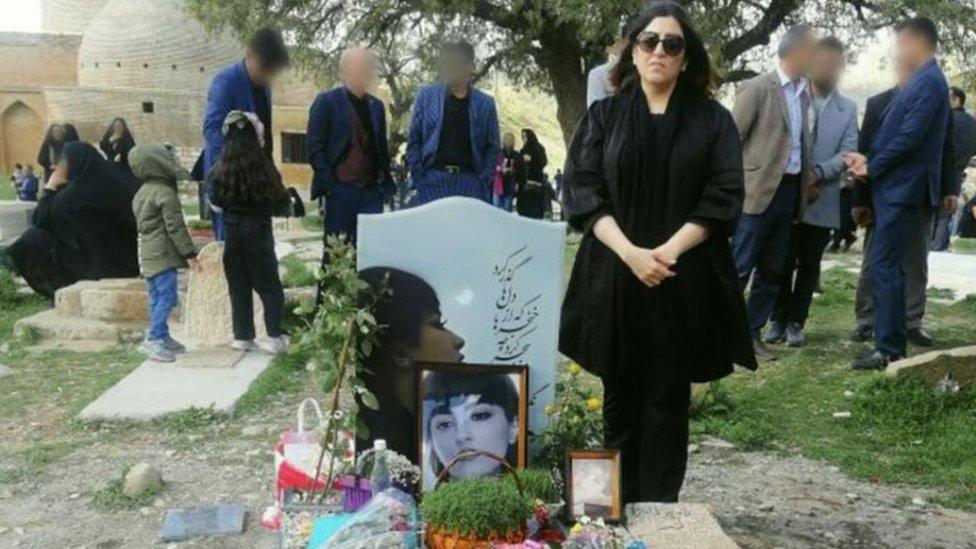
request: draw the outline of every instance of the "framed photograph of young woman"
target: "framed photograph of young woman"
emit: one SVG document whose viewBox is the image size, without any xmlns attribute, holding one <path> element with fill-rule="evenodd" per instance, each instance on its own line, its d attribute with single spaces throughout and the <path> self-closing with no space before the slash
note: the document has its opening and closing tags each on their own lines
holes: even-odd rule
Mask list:
<svg viewBox="0 0 976 549">
<path fill-rule="evenodd" d="M 620 490 L 620 450 L 609 449 L 570 451 L 567 458 L 567 470 L 566 474 L 568 493 L 566 511 L 568 520 L 573 521 L 584 515 L 592 519 L 601 518 L 609 522 L 619 522 L 622 515 L 622 508 Z"/>
<path fill-rule="evenodd" d="M 416 367 L 417 383 L 418 437 L 418 462 L 422 470 L 421 492 L 433 489 L 440 473 L 463 451 L 485 451 L 504 458 L 514 467 L 525 467 L 527 448 L 528 370 L 526 366 L 418 363 Z M 459 462 L 449 472 L 453 478 L 466 478 L 504 474 L 500 462 L 489 457 L 479 456 Z"/>
</svg>

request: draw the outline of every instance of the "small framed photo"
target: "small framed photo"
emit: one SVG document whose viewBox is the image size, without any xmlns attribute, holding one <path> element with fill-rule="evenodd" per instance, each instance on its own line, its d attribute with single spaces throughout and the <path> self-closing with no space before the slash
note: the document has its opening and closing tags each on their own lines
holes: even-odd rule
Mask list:
<svg viewBox="0 0 976 549">
<path fill-rule="evenodd" d="M 514 467 L 525 467 L 527 451 L 528 368 L 524 366 L 418 363 L 416 367 L 417 383 L 418 459 L 421 469 L 421 493 L 433 489 L 440 474 L 462 451 L 486 451 L 503 458 Z M 504 474 L 503 466 L 493 458 L 480 456 L 457 463 L 449 473 L 454 478 L 466 478 Z"/>
<path fill-rule="evenodd" d="M 621 471 L 620 452 L 616 449 L 570 451 L 567 460 L 566 480 L 568 497 L 566 509 L 567 519 L 574 522 L 576 518 L 584 515 L 592 519 L 601 518 L 608 522 L 620 522 L 622 515 L 622 509 L 620 488 L 621 482 Z"/>
</svg>

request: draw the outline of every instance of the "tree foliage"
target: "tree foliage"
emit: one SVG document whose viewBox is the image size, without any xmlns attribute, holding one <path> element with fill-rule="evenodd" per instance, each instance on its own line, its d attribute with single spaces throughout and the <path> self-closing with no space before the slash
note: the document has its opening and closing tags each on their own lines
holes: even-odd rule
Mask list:
<svg viewBox="0 0 976 549">
<path fill-rule="evenodd" d="M 188 0 L 191 11 L 212 29 L 229 27 L 242 36 L 259 25 L 271 24 L 287 30 L 297 47 L 302 65 L 317 70 L 334 67 L 338 52 L 349 43 L 371 43 L 380 53 L 381 59 L 395 58 L 390 64 L 383 60 L 385 83 L 395 82 L 401 96 L 391 98 L 394 124 L 403 123 L 396 110 L 408 109 L 413 88 L 422 80 L 432 77 L 431 58 L 445 37 L 464 37 L 478 46 L 482 72 L 496 67 L 515 83 L 540 86 L 555 95 L 560 123 L 567 140 L 584 109 L 587 71 L 604 60 L 604 49 L 614 41 L 622 18 L 646 5 L 644 0 Z M 744 80 L 762 69 L 773 37 L 787 25 L 803 21 L 815 25 L 823 34 L 833 34 L 857 46 L 874 33 L 910 15 L 925 15 L 939 22 L 947 52 L 961 60 L 976 56 L 976 4 L 971 0 L 681 0 L 697 23 L 727 81 Z"/>
</svg>

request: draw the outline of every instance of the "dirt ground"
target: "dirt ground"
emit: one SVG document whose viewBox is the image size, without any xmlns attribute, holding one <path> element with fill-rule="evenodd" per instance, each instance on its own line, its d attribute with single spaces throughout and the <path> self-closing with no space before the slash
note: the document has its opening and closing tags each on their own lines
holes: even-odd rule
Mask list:
<svg viewBox="0 0 976 549">
<path fill-rule="evenodd" d="M 165 548 L 276 548 L 277 535 L 262 530 L 258 524 L 259 513 L 271 500 L 271 448 L 279 433 L 293 422 L 295 402 L 292 396 L 279 398 L 245 420 L 231 420 L 183 431 L 128 427 L 119 436 L 91 435 L 97 442 L 80 445 L 48 467 L 43 476 L 0 486 L 0 547 L 104 549 L 158 547 L 157 537 L 167 508 L 224 503 L 243 503 L 248 509 L 246 530 L 241 536 L 192 540 Z M 947 509 L 924 502 L 931 495 L 920 489 L 872 485 L 851 480 L 833 466 L 797 457 L 713 449 L 704 444 L 692 454 L 683 500 L 708 504 L 730 535 L 746 549 L 834 547 L 900 548 L 976 548 L 976 515 Z M 126 467 L 141 460 L 160 468 L 167 483 L 163 491 L 144 507 L 131 509 L 107 509 L 96 504 L 95 498 Z"/>
</svg>

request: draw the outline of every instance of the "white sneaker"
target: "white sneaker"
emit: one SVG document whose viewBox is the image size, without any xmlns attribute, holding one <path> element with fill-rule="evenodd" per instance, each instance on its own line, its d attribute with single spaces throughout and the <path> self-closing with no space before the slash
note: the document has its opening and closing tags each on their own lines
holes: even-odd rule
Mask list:
<svg viewBox="0 0 976 549">
<path fill-rule="evenodd" d="M 231 348 L 235 350 L 247 352 L 255 349 L 255 345 L 253 340 L 234 340 L 231 344 Z"/>
<path fill-rule="evenodd" d="M 289 344 L 289 338 L 285 334 L 277 337 L 270 337 L 267 341 L 263 341 L 259 344 L 262 350 L 273 355 L 283 354 L 287 351 Z"/>
</svg>

